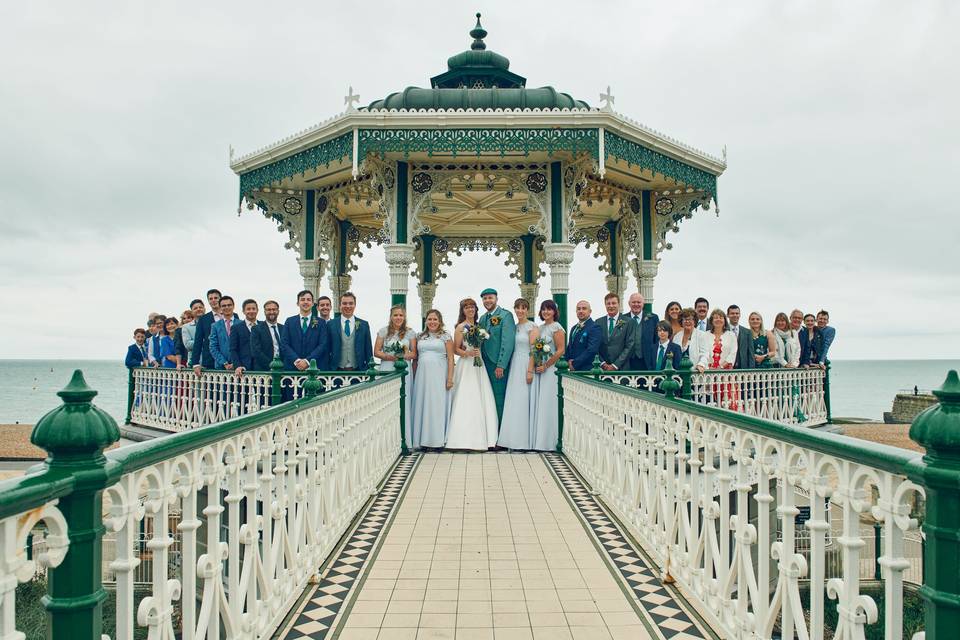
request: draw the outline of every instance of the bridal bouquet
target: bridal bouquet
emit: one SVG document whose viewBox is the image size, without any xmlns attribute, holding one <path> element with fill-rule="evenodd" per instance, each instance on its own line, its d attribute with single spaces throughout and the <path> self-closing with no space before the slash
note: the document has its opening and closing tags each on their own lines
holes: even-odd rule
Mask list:
<svg viewBox="0 0 960 640">
<path fill-rule="evenodd" d="M 551 345 L 547 343 L 544 339 L 540 338 L 535 341 L 531 346 L 531 355 L 533 358 L 535 366 L 542 366 L 549 358 L 552 350 Z"/>
<path fill-rule="evenodd" d="M 465 325 L 463 329 L 464 336 L 464 340 L 468 346 L 479 350 L 484 342 L 490 337 L 488 332 L 478 325 Z M 474 366 L 479 367 L 483 365 L 481 357 L 478 356 L 474 358 Z"/>
</svg>

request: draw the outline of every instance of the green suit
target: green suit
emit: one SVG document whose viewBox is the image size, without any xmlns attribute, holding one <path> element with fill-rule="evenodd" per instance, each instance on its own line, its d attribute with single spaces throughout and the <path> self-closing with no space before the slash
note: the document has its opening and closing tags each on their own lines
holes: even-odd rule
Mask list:
<svg viewBox="0 0 960 640">
<path fill-rule="evenodd" d="M 495 398 L 498 419 L 502 419 L 505 394 L 509 372 L 509 367 L 515 344 L 515 322 L 511 313 L 498 307 L 492 312 L 485 313 L 480 319 L 480 326 L 488 332 L 490 336 L 483 344 L 481 351 L 485 367 L 492 386 Z M 505 371 L 503 377 L 498 379 L 495 374 L 496 368 L 501 368 Z M 494 325 L 493 318 L 498 318 L 499 322 Z"/>
</svg>

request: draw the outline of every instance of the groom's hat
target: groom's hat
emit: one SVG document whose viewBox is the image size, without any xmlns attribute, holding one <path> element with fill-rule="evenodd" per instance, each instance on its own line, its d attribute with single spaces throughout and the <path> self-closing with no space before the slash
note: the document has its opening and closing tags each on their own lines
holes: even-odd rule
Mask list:
<svg viewBox="0 0 960 640">
<path fill-rule="evenodd" d="M 493 295 L 497 296 L 498 294 L 496 290 L 492 288 L 486 288 L 480 293 L 481 297 L 488 295 Z"/>
</svg>

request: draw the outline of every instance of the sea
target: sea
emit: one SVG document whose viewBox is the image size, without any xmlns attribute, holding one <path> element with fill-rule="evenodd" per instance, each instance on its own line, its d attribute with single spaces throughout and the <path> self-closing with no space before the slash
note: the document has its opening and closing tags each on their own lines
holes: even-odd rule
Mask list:
<svg viewBox="0 0 960 640">
<path fill-rule="evenodd" d="M 122 423 L 126 411 L 127 372 L 122 362 L 102 360 L 0 360 L 0 424 L 34 424 L 43 414 L 61 404 L 55 393 L 66 385 L 75 369 L 81 370 L 89 386 L 98 391 L 94 403 Z M 894 396 L 900 391 L 912 391 L 915 386 L 921 391 L 939 387 L 950 369 L 960 370 L 960 360 L 838 360 L 832 362 L 831 375 L 832 415 L 836 417 L 882 420 L 883 411 L 891 411 Z"/>
</svg>

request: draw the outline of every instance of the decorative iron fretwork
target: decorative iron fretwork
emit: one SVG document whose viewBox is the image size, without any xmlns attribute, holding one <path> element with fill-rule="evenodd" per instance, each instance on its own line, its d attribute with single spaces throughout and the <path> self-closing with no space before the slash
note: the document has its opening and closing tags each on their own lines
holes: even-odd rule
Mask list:
<svg viewBox="0 0 960 640">
<path fill-rule="evenodd" d="M 630 212 L 635 215 L 640 213 L 641 209 L 641 202 L 639 196 L 634 195 L 629 198 L 629 204 Z"/>
<path fill-rule="evenodd" d="M 395 174 L 393 169 L 389 167 L 385 168 L 383 175 L 384 177 L 384 184 L 387 189 L 393 189 L 395 185 Z"/>
<path fill-rule="evenodd" d="M 547 188 L 547 177 L 542 173 L 536 172 L 528 175 L 526 181 L 527 188 L 533 193 L 542 193 Z"/>
<path fill-rule="evenodd" d="M 710 210 L 711 204 L 711 199 L 709 195 L 689 189 L 685 191 L 678 190 L 658 192 L 654 194 L 657 198 L 655 207 L 658 215 L 655 221 L 654 237 L 656 241 L 654 249 L 656 258 L 664 250 L 672 249 L 672 244 L 666 240 L 667 232 L 679 232 L 679 225 L 683 220 L 692 218 L 694 212 L 698 209 Z M 670 202 L 669 206 L 660 206 L 661 201 Z"/>
<path fill-rule="evenodd" d="M 573 168 L 568 166 L 564 172 L 564 186 L 567 188 L 571 188 L 574 184 L 576 174 Z"/>
<path fill-rule="evenodd" d="M 291 196 L 286 198 L 283 203 L 283 208 L 286 213 L 290 215 L 298 215 L 302 212 L 303 204 L 299 198 Z"/>
<path fill-rule="evenodd" d="M 656 212 L 660 215 L 668 215 L 673 212 L 674 208 L 673 200 L 667 197 L 661 197 L 656 200 L 655 208 Z"/>
<path fill-rule="evenodd" d="M 418 172 L 412 177 L 411 186 L 414 191 L 421 194 L 429 192 L 433 185 L 433 180 L 429 174 L 425 172 Z"/>
<path fill-rule="evenodd" d="M 521 239 L 517 238 L 512 238 L 514 239 L 509 240 L 507 244 L 508 248 L 511 253 L 519 253 L 523 248 L 523 243 Z"/>
<path fill-rule="evenodd" d="M 311 148 L 245 173 L 240 176 L 240 196 L 243 197 L 255 188 L 264 187 L 321 166 L 329 167 L 331 163 L 349 157 L 352 151 L 352 133 L 347 133 L 336 138 L 329 140 Z"/>
<path fill-rule="evenodd" d="M 326 195 L 320 195 L 317 199 L 317 212 L 322 214 L 326 212 L 329 204 L 329 200 Z"/>
<path fill-rule="evenodd" d="M 389 152 L 400 152 L 406 155 L 415 152 L 426 152 L 429 156 L 435 153 L 470 154 L 520 152 L 545 151 L 551 155 L 556 152 L 567 152 L 571 154 L 588 153 L 597 159 L 599 155 L 599 138 L 597 128 L 547 128 L 517 129 L 360 129 L 359 134 L 359 152 L 361 157 L 369 153 L 382 155 Z"/>
<path fill-rule="evenodd" d="M 604 134 L 606 156 L 624 160 L 630 165 L 636 165 L 646 169 L 682 184 L 707 193 L 715 199 L 717 191 L 717 176 L 645 147 L 608 131 Z"/>
</svg>

